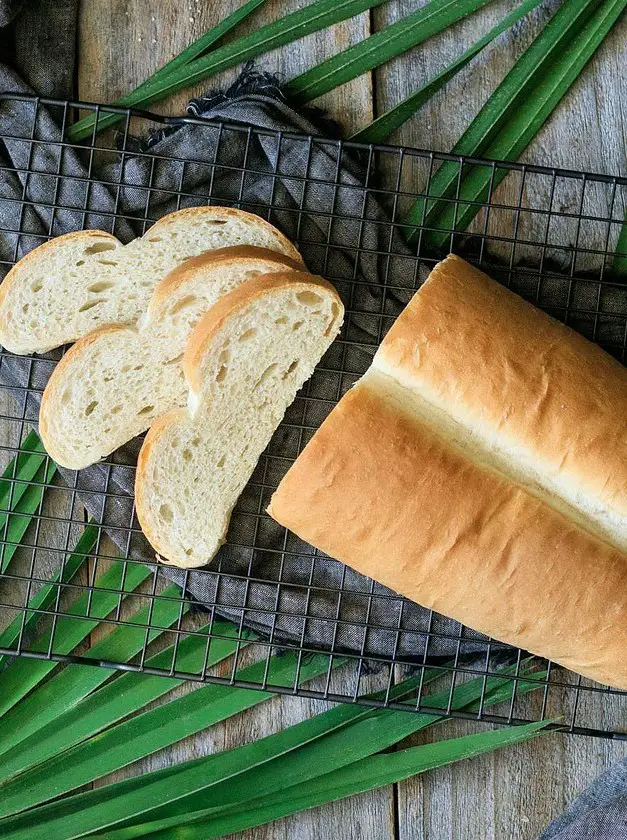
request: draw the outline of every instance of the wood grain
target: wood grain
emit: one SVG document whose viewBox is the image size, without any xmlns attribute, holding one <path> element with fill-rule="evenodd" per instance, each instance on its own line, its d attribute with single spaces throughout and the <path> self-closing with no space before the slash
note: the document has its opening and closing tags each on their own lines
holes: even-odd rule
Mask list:
<svg viewBox="0 0 627 840">
<path fill-rule="evenodd" d="M 529 840 L 603 769 L 627 754 L 627 744 L 553 734 L 534 742 L 436 771 L 397 786 L 340 802 L 239 835 L 246 840 L 332 837 L 341 840 L 360 836 L 369 840 Z M 82 0 L 81 13 L 79 92 L 84 99 L 108 102 L 130 89 L 239 4 L 239 0 L 217 3 L 128 0 Z M 622 71 L 627 22 L 621 21 L 524 156 L 528 161 L 623 174 L 627 171 L 623 102 L 627 100 L 627 78 Z M 317 102 L 350 133 L 412 92 L 503 16 L 515 3 L 498 0 L 476 15 L 371 75 L 355 80 Z M 448 151 L 557 5 L 557 0 L 549 0 L 512 33 L 501 36 L 395 135 L 395 142 Z M 296 698 L 275 698 L 236 718 L 151 757 L 103 781 L 110 781 L 232 746 L 269 733 L 318 712 L 325 704 Z M 266 56 L 259 65 L 287 79 L 421 5 L 414 0 L 391 0 L 386 6 Z M 231 83 L 238 69 L 234 69 L 156 106 L 160 112 L 181 113 L 189 96 Z M 593 695 L 584 701 L 581 718 L 619 726 L 618 705 Z M 303 3 L 271 1 L 238 31 L 248 31 Z M 476 725 L 452 722 L 430 731 L 426 738 L 454 736 L 476 729 Z M 554 691 L 551 713 L 569 713 L 569 697 Z M 516 185 L 503 184 L 501 196 L 511 198 Z M 182 686 L 173 695 L 196 689 L 192 686 Z M 559 200 L 576 201 L 570 194 Z"/>
</svg>

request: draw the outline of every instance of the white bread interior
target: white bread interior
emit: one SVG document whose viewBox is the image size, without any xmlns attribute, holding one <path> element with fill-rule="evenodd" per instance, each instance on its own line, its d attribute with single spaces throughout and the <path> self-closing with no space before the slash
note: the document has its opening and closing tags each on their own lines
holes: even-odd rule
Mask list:
<svg viewBox="0 0 627 840">
<path fill-rule="evenodd" d="M 65 355 L 53 372 L 44 392 L 39 415 L 39 430 L 46 450 L 57 463 L 69 469 L 82 469 L 106 456 L 148 428 L 155 418 L 172 409 L 186 405 L 188 390 L 182 367 L 183 354 L 190 335 L 203 314 L 222 296 L 253 277 L 283 270 L 301 270 L 301 264 L 281 254 L 254 246 L 241 246 L 214 250 L 186 261 L 156 286 L 147 310 L 136 327 L 119 324 L 102 327 L 79 340 Z"/>
<path fill-rule="evenodd" d="M 300 257 L 294 246 L 274 227 L 258 216 L 231 208 L 206 206 L 182 209 L 162 217 L 143 236 L 123 245 L 114 237 L 101 231 L 82 231 L 55 238 L 33 250 L 14 266 L 0 286 L 0 345 L 17 354 L 41 353 L 77 340 L 98 327 L 113 323 L 134 324 L 145 311 L 155 286 L 171 271 L 187 259 L 213 249 L 236 245 L 255 245 L 273 250 L 300 262 Z"/>
<path fill-rule="evenodd" d="M 136 510 L 143 532 L 162 559 L 180 567 L 202 566 L 209 562 L 225 539 L 232 509 L 291 402 L 339 331 L 344 311 L 335 289 L 323 279 L 301 272 L 286 272 L 253 278 L 219 300 L 203 317 L 190 338 L 183 363 L 189 390 L 188 408 L 174 410 L 158 419 L 148 433 L 139 455 L 136 478 Z"/>
</svg>

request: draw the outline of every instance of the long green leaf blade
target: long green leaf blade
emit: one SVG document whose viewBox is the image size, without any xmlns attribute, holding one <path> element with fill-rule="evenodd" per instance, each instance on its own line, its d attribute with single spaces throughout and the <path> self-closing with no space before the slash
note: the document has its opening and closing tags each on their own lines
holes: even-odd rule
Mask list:
<svg viewBox="0 0 627 840">
<path fill-rule="evenodd" d="M 366 143 L 383 143 L 393 132 L 399 128 L 458 73 L 490 43 L 540 4 L 543 0 L 525 0 L 501 21 L 441 72 L 417 91 L 352 136 L 351 141 Z"/>
<path fill-rule="evenodd" d="M 259 28 L 256 32 L 227 44 L 163 77 L 159 78 L 149 91 L 131 93 L 126 98 L 126 105 L 144 108 L 151 104 L 224 70 L 333 25 L 381 4 L 386 0 L 316 0 L 305 7 Z M 76 140 L 92 135 L 96 121 L 95 113 L 77 123 L 72 130 L 71 139 Z M 97 131 L 121 121 L 125 116 L 116 114 L 103 114 L 98 116 Z"/>
<path fill-rule="evenodd" d="M 246 802 L 250 790 L 256 791 L 257 795 L 273 793 L 298 782 L 305 782 L 312 778 L 382 750 L 425 728 L 446 719 L 446 715 L 419 714 L 386 710 L 379 710 L 355 715 L 347 721 L 350 725 L 322 731 L 319 737 L 295 744 L 299 749 L 279 752 L 267 766 L 269 745 L 281 746 L 281 734 L 266 739 L 248 750 L 247 762 L 242 761 L 242 753 L 233 752 L 231 758 L 236 758 L 241 766 L 240 774 L 227 776 L 218 784 L 215 780 L 211 790 L 203 789 L 176 802 L 152 809 L 151 818 L 156 819 L 167 816 L 175 824 L 192 812 L 213 806 L 216 811 L 226 809 L 239 802 Z M 512 680 L 480 677 L 458 686 L 454 690 L 451 708 L 474 710 L 485 691 L 484 704 L 487 707 L 511 698 Z M 447 707 L 451 692 L 447 689 L 425 699 L 425 705 L 435 708 Z M 290 737 L 307 732 L 310 721 L 291 728 Z M 535 681 L 531 683 L 520 683 L 519 693 L 538 688 L 541 683 Z M 264 760 L 263 766 L 253 764 L 250 757 L 260 753 Z M 326 720 L 324 714 L 315 719 L 318 726 Z M 331 710 L 326 716 L 330 720 L 337 710 Z M 401 692 L 405 688 L 402 682 L 395 690 Z"/>
<path fill-rule="evenodd" d="M 623 275 L 627 274 L 627 216 L 621 227 L 615 251 L 615 255 L 612 265 L 612 271 L 618 275 Z"/>
<path fill-rule="evenodd" d="M 74 706 L 114 675 L 111 669 L 69 665 L 6 713 L 0 733 L 0 777 L 4 774 L 5 768 L 2 756 L 9 750 Z M 125 624 L 117 627 L 83 654 L 85 658 L 120 663 L 128 662 L 147 645 L 153 641 L 189 609 L 189 601 L 180 601 L 181 590 L 177 585 L 171 585 L 151 604 L 146 605 L 125 620 Z M 153 627 L 149 632 L 146 628 L 149 624 Z"/>
<path fill-rule="evenodd" d="M 68 710 L 2 756 L 0 763 L 0 783 L 61 753 L 143 708 L 183 683 L 182 679 L 131 672 L 123 674 L 101 687 L 73 708 Z M 176 670 L 199 674 L 205 664 L 207 640 L 202 634 L 210 631 L 216 636 L 211 639 L 206 666 L 211 667 L 227 658 L 246 645 L 252 636 L 230 622 L 214 620 L 213 624 L 183 639 L 176 648 L 172 645 L 146 660 L 147 668 L 171 669 L 176 654 Z"/>
<path fill-rule="evenodd" d="M 530 91 L 528 100 L 502 129 L 485 151 L 486 156 L 493 159 L 517 159 L 532 140 L 576 79 L 609 32 L 627 4 L 624 0 L 613 0 L 604 4 L 590 19 L 575 41 L 562 52 L 552 64 L 550 73 Z M 434 227 L 449 230 L 466 228 L 478 211 L 478 205 L 474 202 L 484 202 L 488 199 L 490 190 L 503 180 L 507 172 L 503 170 L 492 171 L 492 167 L 473 167 L 463 180 L 460 189 L 460 203 L 456 211 L 453 205 L 448 205 L 431 221 Z M 450 233 L 440 232 L 427 233 L 425 243 L 431 247 L 442 247 L 450 238 Z"/>
<path fill-rule="evenodd" d="M 227 752 L 194 761 L 181 766 L 143 776 L 141 780 L 130 780 L 31 811 L 0 823 L 3 836 L 15 836 L 7 832 L 18 828 L 34 838 L 44 837 L 46 828 L 70 836 L 74 830 L 85 833 L 102 829 L 151 811 L 153 816 L 162 814 L 163 808 L 155 803 L 163 803 L 171 810 L 178 799 L 178 808 L 193 810 L 199 795 L 205 807 L 210 803 L 219 808 L 249 797 L 249 790 L 268 793 L 294 783 L 295 778 L 305 779 L 373 753 L 438 720 L 434 716 L 385 710 L 367 711 L 350 706 L 341 706 L 277 734 Z M 502 679 L 496 678 L 479 678 L 456 687 L 453 699 L 454 709 L 476 701 L 483 693 L 502 689 Z M 447 703 L 449 691 L 434 694 L 426 703 L 435 706 Z M 7 785 L 3 790 L 3 799 L 12 792 Z M 265 765 L 272 760 L 272 772 L 266 772 Z M 49 783 L 55 784 L 55 774 L 48 774 Z M 16 803 L 13 798 L 9 806 L 14 811 Z M 353 734 L 350 738 L 345 733 L 349 728 Z M 80 826 L 75 820 L 80 812 Z M 403 691 L 402 684 L 394 690 Z M 533 682 L 534 688 L 542 683 Z"/>
<path fill-rule="evenodd" d="M 21 444 L 18 454 L 11 460 L 3 472 L 0 482 L 0 510 L 5 511 L 10 507 L 10 497 L 16 500 L 24 493 L 40 466 L 44 463 L 47 456 L 41 441 L 35 432 L 31 431 Z M 0 525 L 4 524 L 4 518 L 0 515 Z"/>
<path fill-rule="evenodd" d="M 4 785 L 0 802 L 0 815 L 5 816 L 63 794 L 109 773 L 272 697 L 272 692 L 236 688 L 226 685 L 207 685 L 166 705 L 158 707 L 120 724 L 116 727 L 84 742 Z M 297 654 L 289 653 L 279 657 L 272 657 L 267 679 L 274 685 L 293 686 L 298 668 Z M 318 654 L 300 666 L 299 679 L 304 682 L 329 670 L 329 657 Z M 238 678 L 257 683 L 263 680 L 266 668 L 265 660 L 238 671 Z M 341 660 L 335 656 L 333 666 L 340 666 Z"/>
<path fill-rule="evenodd" d="M 6 571 L 26 532 L 31 524 L 36 513 L 40 510 L 46 485 L 52 480 L 57 468 L 54 462 L 49 460 L 40 466 L 34 476 L 32 485 L 25 485 L 24 491 L 17 500 L 13 497 L 12 511 L 8 515 L 8 523 L 5 517 L 0 536 L 4 542 L 0 549 L 0 574 Z"/>
<path fill-rule="evenodd" d="M 37 434 L 32 430 L 20 446 L 20 450 L 6 467 L 0 480 L 0 537 L 3 543 L 0 549 L 0 573 L 5 572 L 9 564 L 41 503 L 45 484 L 51 480 L 56 470 L 56 465 L 49 459 Z"/>
<path fill-rule="evenodd" d="M 64 616 L 57 619 L 54 629 L 54 653 L 59 654 L 69 654 L 93 630 L 98 620 L 106 617 L 117 606 L 121 585 L 125 593 L 133 591 L 150 573 L 150 568 L 137 563 L 129 563 L 125 573 L 125 562 L 115 561 L 110 568 L 95 582 L 95 589 L 90 602 L 89 593 L 85 592 L 66 611 L 77 618 Z M 55 661 L 20 658 L 13 662 L 0 676 L 0 715 L 3 715 L 10 709 L 51 672 L 57 665 Z M 52 637 L 52 628 L 30 646 L 30 651 L 48 652 Z M 88 604 L 90 608 L 88 617 L 80 618 L 87 615 Z"/>
<path fill-rule="evenodd" d="M 62 562 L 62 576 L 61 570 L 57 571 L 49 583 L 43 585 L 35 595 L 30 598 L 28 604 L 29 610 L 24 614 L 16 616 L 0 635 L 0 648 L 15 648 L 19 641 L 20 637 L 32 632 L 41 615 L 40 611 L 47 610 L 56 598 L 59 582 L 69 583 L 91 553 L 96 543 L 99 531 L 95 525 L 90 524 L 84 530 L 69 558 Z M 0 673 L 7 662 L 7 656 L 0 656 Z"/>
<path fill-rule="evenodd" d="M 534 97 L 531 92 L 540 80 L 553 77 L 555 65 L 563 55 L 565 49 L 575 41 L 599 0 L 566 0 L 531 45 L 526 50 L 491 96 L 451 151 L 455 154 L 473 156 L 487 155 L 487 149 L 500 130 L 510 120 L 520 132 L 528 121 L 528 109 L 534 109 Z M 409 225 L 420 225 L 424 219 L 431 227 L 430 218 L 442 209 L 443 203 L 436 204 L 431 198 L 451 197 L 455 194 L 459 179 L 459 164 L 455 161 L 444 162 L 432 178 L 428 191 L 429 199 L 421 198 L 414 204 L 404 221 Z M 418 234 L 410 228 L 407 232 L 410 238 Z"/>
<path fill-rule="evenodd" d="M 179 72 L 182 67 L 207 52 L 209 48 L 227 34 L 255 11 L 259 7 L 267 0 L 249 0 L 207 32 L 167 63 L 130 93 L 119 98 L 113 104 L 120 106 L 132 105 L 137 96 L 151 91 L 154 87 L 156 82 L 172 73 Z M 82 138 L 84 128 L 91 118 L 87 118 L 70 127 L 67 133 L 68 139 L 72 140 Z M 89 123 L 89 133 L 93 124 Z"/>
<path fill-rule="evenodd" d="M 432 0 L 423 7 L 325 61 L 295 78 L 283 88 L 288 98 L 298 103 L 306 103 L 402 54 L 492 1 L 488 0 Z"/>
<path fill-rule="evenodd" d="M 323 804 L 404 780 L 411 776 L 508 746 L 524 742 L 536 736 L 547 725 L 547 721 L 506 729 L 499 729 L 437 742 L 387 754 L 373 756 L 336 771 L 269 796 L 249 801 L 233 809 L 231 813 L 187 823 L 178 822 L 178 826 L 159 830 L 158 822 L 137 827 L 142 832 L 127 836 L 148 836 L 153 840 L 209 840 L 242 831 Z M 91 836 L 119 840 L 118 831 Z"/>
</svg>

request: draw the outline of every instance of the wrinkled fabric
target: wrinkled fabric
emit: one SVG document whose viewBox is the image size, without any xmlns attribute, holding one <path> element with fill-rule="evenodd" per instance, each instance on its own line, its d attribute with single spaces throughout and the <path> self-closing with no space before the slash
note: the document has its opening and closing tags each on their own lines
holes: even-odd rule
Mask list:
<svg viewBox="0 0 627 840">
<path fill-rule="evenodd" d="M 417 283 L 415 262 L 389 221 L 388 208 L 382 208 L 365 188 L 366 176 L 362 160 L 339 156 L 335 141 L 315 143 L 289 135 L 320 135 L 320 125 L 287 105 L 272 77 L 248 69 L 228 93 L 218 93 L 190 102 L 189 114 L 258 128 L 256 135 L 210 126 L 189 125 L 155 132 L 147 142 L 127 142 L 138 154 L 110 156 L 87 183 L 88 157 L 85 152 L 61 148 L 61 109 L 34 109 L 32 102 L 3 101 L 0 105 L 1 156 L 5 167 L 0 190 L 0 258 L 6 265 L 29 251 L 47 237 L 86 227 L 108 229 L 125 242 L 144 232 L 143 217 L 155 219 L 179 207 L 219 200 L 261 213 L 272 205 L 270 220 L 294 240 L 305 240 L 304 256 L 310 269 L 331 278 L 354 313 L 344 332 L 353 345 L 335 344 L 324 363 L 328 370 L 351 371 L 348 375 L 318 372 L 307 388 L 320 402 L 296 400 L 270 446 L 271 458 L 262 459 L 253 480 L 267 487 L 261 498 L 255 488 L 246 489 L 233 517 L 228 542 L 207 570 L 183 572 L 169 567 L 165 572 L 195 600 L 282 643 L 297 643 L 307 648 L 343 650 L 388 658 L 394 655 L 421 662 L 425 657 L 485 652 L 488 646 L 458 624 L 404 600 L 332 560 L 317 555 L 267 517 L 257 520 L 248 514 L 264 510 L 270 493 L 301 444 L 298 424 L 316 428 L 336 400 L 367 367 L 380 337 L 382 311 L 389 322 L 403 309 Z M 135 440 L 115 454 L 115 466 L 99 464 L 77 473 L 62 469 L 65 480 L 124 553 L 143 562 L 154 562 L 154 553 L 133 521 L 134 532 L 128 532 L 133 510 L 134 465 L 141 441 Z M 36 427 L 41 393 L 61 351 L 54 351 L 34 361 L 7 355 L 0 369 L 0 383 L 13 389 L 19 414 Z M 39 69 L 43 45 L 29 73 L 49 94 L 70 96 L 67 80 L 41 81 Z M 13 68 L 3 67 L 2 89 L 23 92 L 30 90 Z M 393 290 L 382 291 L 381 278 L 386 270 Z M 42 144 L 25 142 L 30 136 L 50 142 Z M 40 6 L 37 0 L 28 8 L 31 14 Z M 395 262 L 383 255 L 393 250 Z"/>
<path fill-rule="evenodd" d="M 541 835 L 539 840 L 625 840 L 627 836 L 627 761 L 622 761 L 603 774 L 586 790 L 580 795 L 562 815 L 553 821 Z"/>
<path fill-rule="evenodd" d="M 271 220 L 291 238 L 308 241 L 303 253 L 310 270 L 331 276 L 347 305 L 364 314 L 352 315 L 345 334 L 355 345 L 335 345 L 324 364 L 328 370 L 354 371 L 353 375 L 318 372 L 308 387 L 321 402 L 296 400 L 270 446 L 271 458 L 262 460 L 252 481 L 269 487 L 261 499 L 253 487 L 245 491 L 234 515 L 228 543 L 207 570 L 184 572 L 168 567 L 167 574 L 182 585 L 194 599 L 281 642 L 296 642 L 310 648 L 335 649 L 386 657 L 394 655 L 414 659 L 487 650 L 469 630 L 460 642 L 461 626 L 402 599 L 330 559 L 315 556 L 312 549 L 288 535 L 284 554 L 285 531 L 266 516 L 258 521 L 247 514 L 265 509 L 271 491 L 300 446 L 298 424 L 317 427 L 336 399 L 368 365 L 379 338 L 382 306 L 390 322 L 409 300 L 416 282 L 415 261 L 390 223 L 388 214 L 364 187 L 365 174 L 359 160 L 338 156 L 334 141 L 314 143 L 300 137 L 277 139 L 276 131 L 316 134 L 319 127 L 289 107 L 270 78 L 250 72 L 229 95 L 216 95 L 192 102 L 190 113 L 273 131 L 256 135 L 210 126 L 189 125 L 156 133 L 150 140 L 150 155 L 120 156 L 98 171 L 98 181 L 88 186 L 79 179 L 86 163 L 79 153 L 66 150 L 61 160 L 56 146 L 35 146 L 19 141 L 5 141 L 7 153 L 16 168 L 30 167 L 44 173 L 60 170 L 69 177 L 59 180 L 32 175 L 25 189 L 34 206 L 25 217 L 18 202 L 0 202 L 0 227 L 57 234 L 85 226 L 112 230 L 125 242 L 143 229 L 126 221 L 113 227 L 109 216 L 118 201 L 119 215 L 156 218 L 180 206 L 206 202 L 208 196 L 258 211 L 272 204 Z M 77 474 L 62 470 L 68 484 L 77 488 L 86 507 L 121 548 L 136 559 L 154 563 L 154 553 L 137 529 L 129 538 L 135 458 L 141 441 L 134 441 L 117 453 L 115 467 L 98 464 Z M 34 362 L 15 356 L 6 357 L 0 371 L 3 384 L 23 388 L 15 394 L 30 423 L 36 425 L 40 394 L 59 355 L 58 350 Z M 32 117 L 32 105 L 13 102 L 0 105 L 0 128 L 4 136 L 22 135 Z M 38 120 L 37 133 L 58 140 L 61 134 L 45 111 Z M 10 260 L 17 237 L 0 235 L 0 258 Z M 18 257 L 42 240 L 35 236 L 19 238 Z M 3 187 L 18 197 L 25 184 L 18 178 Z M 69 209 L 54 212 L 44 206 L 54 198 Z M 380 279 L 386 268 L 393 290 L 382 291 Z M 398 258 L 394 268 L 383 254 L 391 248 Z M 242 180 L 240 169 L 245 158 L 249 175 Z M 106 187 L 106 183 L 123 184 L 119 192 Z M 173 191 L 187 194 L 181 204 Z M 259 551 L 240 547 L 255 543 Z"/>
</svg>

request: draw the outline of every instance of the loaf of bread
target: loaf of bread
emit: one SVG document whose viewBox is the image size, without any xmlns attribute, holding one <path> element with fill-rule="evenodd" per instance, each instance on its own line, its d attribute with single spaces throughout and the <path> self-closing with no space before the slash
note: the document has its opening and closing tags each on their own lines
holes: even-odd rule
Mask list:
<svg viewBox="0 0 627 840">
<path fill-rule="evenodd" d="M 457 257 L 451 256 L 437 266 L 386 336 L 367 373 L 334 409 L 281 482 L 271 501 L 268 513 L 307 542 L 405 596 L 488 635 L 554 661 L 601 683 L 627 689 L 627 377 L 621 364 L 576 333 L 547 316 Z"/>
<path fill-rule="evenodd" d="M 302 269 L 302 264 L 284 255 L 254 246 L 240 246 L 215 250 L 186 261 L 157 285 L 145 313 L 135 327 L 120 324 L 100 327 L 75 343 L 55 368 L 43 394 L 39 418 L 39 430 L 46 450 L 59 465 L 73 469 L 82 469 L 109 454 L 150 427 L 155 418 L 174 408 L 186 406 L 188 391 L 182 368 L 182 358 L 189 336 L 201 317 L 219 298 L 255 276 L 273 272 Z"/>
<path fill-rule="evenodd" d="M 10 351 L 19 354 L 40 353 L 77 340 L 99 326 L 113 323 L 134 324 L 145 311 L 155 287 L 168 273 L 187 259 L 213 249 L 237 245 L 257 245 L 280 253 L 301 262 L 298 251 L 279 231 L 258 216 L 231 208 L 205 206 L 184 209 L 162 217 L 141 237 L 124 246 L 115 237 L 101 231 L 82 231 L 55 238 L 33 250 L 15 265 L 0 285 L 0 344 Z"/>
<path fill-rule="evenodd" d="M 344 308 L 334 288 L 322 278 L 294 271 L 262 276 L 249 280 L 219 300 L 202 318 L 188 341 L 183 364 L 189 391 L 188 407 L 171 411 L 157 420 L 148 432 L 139 456 L 136 477 L 136 511 L 144 533 L 161 558 L 181 567 L 202 566 L 210 561 L 225 538 L 232 509 L 291 401 L 340 330 Z"/>
</svg>

